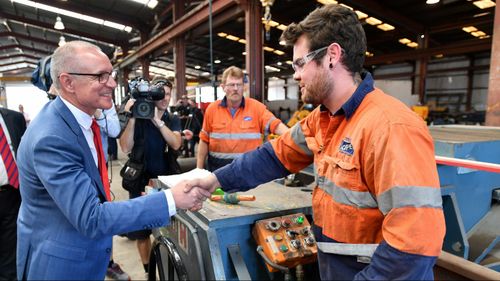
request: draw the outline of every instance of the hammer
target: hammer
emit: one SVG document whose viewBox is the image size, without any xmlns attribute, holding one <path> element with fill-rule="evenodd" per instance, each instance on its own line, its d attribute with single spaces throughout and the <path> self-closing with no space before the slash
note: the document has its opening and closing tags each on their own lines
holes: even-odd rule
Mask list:
<svg viewBox="0 0 500 281">
<path fill-rule="evenodd" d="M 231 193 L 229 194 L 227 193 L 223 195 L 211 195 L 210 200 L 215 201 L 222 201 L 229 204 L 237 204 L 241 201 L 255 201 L 255 199 L 256 199 L 254 195 L 238 195 L 235 193 Z"/>
</svg>

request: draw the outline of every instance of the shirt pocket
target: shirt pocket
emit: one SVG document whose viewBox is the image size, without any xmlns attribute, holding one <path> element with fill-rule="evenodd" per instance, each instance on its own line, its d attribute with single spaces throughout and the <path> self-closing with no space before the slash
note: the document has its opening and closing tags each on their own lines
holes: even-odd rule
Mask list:
<svg viewBox="0 0 500 281">
<path fill-rule="evenodd" d="M 359 164 L 355 162 L 355 159 L 345 159 L 338 157 L 325 156 L 324 161 L 326 161 L 329 167 L 327 170 L 327 177 L 332 179 L 337 186 L 353 190 L 360 191 L 364 191 L 362 187 L 360 172 L 360 168 Z"/>
</svg>

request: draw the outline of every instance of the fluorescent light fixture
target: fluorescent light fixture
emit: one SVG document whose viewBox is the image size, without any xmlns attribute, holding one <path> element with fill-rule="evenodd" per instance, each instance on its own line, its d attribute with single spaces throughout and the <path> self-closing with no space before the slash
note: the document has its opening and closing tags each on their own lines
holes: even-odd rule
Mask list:
<svg viewBox="0 0 500 281">
<path fill-rule="evenodd" d="M 234 41 L 238 41 L 240 38 L 236 36 L 231 35 L 227 35 L 226 38 L 227 39 Z"/>
<path fill-rule="evenodd" d="M 442 58 L 445 56 L 442 54 L 438 54 L 433 57 L 437 58 Z"/>
<path fill-rule="evenodd" d="M 244 44 L 246 44 L 246 40 L 244 39 L 239 39 L 238 42 Z"/>
<path fill-rule="evenodd" d="M 479 37 L 479 39 L 486 39 L 492 37 L 490 35 L 487 35 Z"/>
<path fill-rule="evenodd" d="M 277 62 L 276 64 L 279 66 L 283 65 L 282 64 L 282 62 Z"/>
<path fill-rule="evenodd" d="M 366 57 L 370 57 L 374 56 L 374 54 L 368 51 L 366 51 L 365 54 Z"/>
<path fill-rule="evenodd" d="M 289 60 L 288 60 L 285 62 L 289 65 L 292 65 L 293 62 Z"/>
<path fill-rule="evenodd" d="M 470 33 L 478 30 L 477 29 L 477 28 L 473 26 L 466 26 L 468 27 L 463 27 L 462 30 L 468 33 Z"/>
<path fill-rule="evenodd" d="M 418 47 L 418 43 L 414 42 L 409 42 L 411 43 L 405 44 L 409 47 L 414 48 Z"/>
<path fill-rule="evenodd" d="M 139 3 L 147 6 L 148 8 L 153 9 L 157 6 L 158 2 L 157 0 L 131 0 L 131 1 Z"/>
<path fill-rule="evenodd" d="M 279 43 L 279 45 L 285 46 L 286 45 L 286 41 L 282 40 L 280 40 Z"/>
<path fill-rule="evenodd" d="M 486 33 L 482 31 L 474 31 L 476 32 L 471 32 L 471 36 L 472 35 L 476 37 L 479 37 L 487 35 L 486 34 Z"/>
<path fill-rule="evenodd" d="M 57 16 L 56 19 L 56 23 L 55 21 L 54 28 L 57 30 L 64 30 L 64 28 L 65 28 L 60 16 Z"/>
<path fill-rule="evenodd" d="M 266 72 L 279 72 L 282 70 L 280 69 L 272 66 L 266 65 L 265 65 L 265 68 Z"/>
<path fill-rule="evenodd" d="M 242 52 L 242 55 L 246 56 L 247 53 L 246 52 Z"/>
<path fill-rule="evenodd" d="M 214 60 L 215 65 L 216 64 L 220 64 L 221 62 L 221 60 L 217 59 L 218 60 Z"/>
<path fill-rule="evenodd" d="M 282 24 L 280 24 L 275 28 L 282 30 L 283 31 L 287 29 L 287 26 Z"/>
<path fill-rule="evenodd" d="M 272 52 L 276 49 L 266 46 L 263 47 L 264 50 L 270 52 Z"/>
<path fill-rule="evenodd" d="M 481 9 L 485 9 L 490 8 L 496 6 L 495 2 L 494 2 L 490 0 L 481 0 L 479 1 L 474 1 L 473 4 L 479 8 Z"/>
<path fill-rule="evenodd" d="M 431 4 L 436 4 L 440 2 L 440 0 L 427 0 L 426 3 L 426 4 L 433 5 Z"/>
<path fill-rule="evenodd" d="M 359 20 L 363 19 L 368 17 L 368 16 L 367 14 L 357 10 L 355 12 L 357 15 Z"/>
<path fill-rule="evenodd" d="M 116 23 L 98 18 L 70 11 L 43 4 L 28 0 L 10 0 L 13 2 L 17 3 L 38 9 L 47 11 L 55 13 L 55 14 L 62 15 L 94 23 L 99 25 L 103 25 L 120 30 L 128 32 L 132 31 L 132 27 L 121 24 Z"/>
<path fill-rule="evenodd" d="M 352 7 L 344 4 L 340 3 L 340 5 L 351 10 L 354 10 Z"/>
<path fill-rule="evenodd" d="M 64 36 L 60 36 L 59 43 L 58 41 L 58 46 L 60 47 L 66 44 L 65 38 Z"/>
<path fill-rule="evenodd" d="M 216 34 L 220 37 L 225 37 L 229 34 L 222 32 L 220 32 Z"/>
<path fill-rule="evenodd" d="M 200 69 L 202 67 L 198 65 L 197 66 L 196 64 L 195 69 Z"/>
<path fill-rule="evenodd" d="M 280 50 L 274 50 L 274 53 L 278 55 L 283 55 L 286 53 Z"/>
<path fill-rule="evenodd" d="M 387 31 L 394 30 L 395 28 L 395 27 L 389 24 L 385 23 L 378 25 L 377 28 L 382 29 L 380 30 Z"/>
<path fill-rule="evenodd" d="M 400 40 L 399 38 L 399 42 L 402 44 L 406 44 L 405 45 L 411 42 L 412 41 L 406 38 L 401 38 Z"/>
<path fill-rule="evenodd" d="M 370 18 L 365 19 L 366 23 L 370 24 L 371 25 L 377 25 L 382 24 L 382 21 L 378 19 L 373 17 L 368 17 Z"/>
<path fill-rule="evenodd" d="M 318 0 L 316 1 L 324 5 L 333 4 L 337 4 L 338 2 L 334 0 Z"/>
</svg>

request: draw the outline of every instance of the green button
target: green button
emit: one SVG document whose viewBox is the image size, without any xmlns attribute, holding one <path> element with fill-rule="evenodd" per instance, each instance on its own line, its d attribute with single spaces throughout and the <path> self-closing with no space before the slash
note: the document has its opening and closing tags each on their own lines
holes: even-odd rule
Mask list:
<svg viewBox="0 0 500 281">
<path fill-rule="evenodd" d="M 303 224 L 304 220 L 304 217 L 300 216 L 298 218 L 297 216 L 296 223 L 299 224 Z"/>
<path fill-rule="evenodd" d="M 288 247 L 285 245 L 281 245 L 280 247 L 280 251 L 283 252 L 287 252 L 288 251 Z"/>
</svg>

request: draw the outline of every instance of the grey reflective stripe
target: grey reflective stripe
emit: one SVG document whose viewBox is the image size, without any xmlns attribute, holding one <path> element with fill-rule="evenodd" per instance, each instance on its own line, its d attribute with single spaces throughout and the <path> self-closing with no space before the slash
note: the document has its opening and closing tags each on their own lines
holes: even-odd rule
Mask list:
<svg viewBox="0 0 500 281">
<path fill-rule="evenodd" d="M 233 140 L 252 139 L 262 139 L 262 135 L 259 133 L 214 133 L 210 133 L 210 138 L 219 139 L 229 139 Z"/>
<path fill-rule="evenodd" d="M 292 138 L 296 145 L 298 145 L 308 156 L 312 156 L 313 155 L 312 151 L 308 148 L 302 129 L 299 123 L 295 124 L 290 130 L 290 134 Z"/>
<path fill-rule="evenodd" d="M 213 152 L 209 152 L 209 155 L 215 158 L 222 159 L 234 159 L 239 156 L 243 154 L 244 153 L 225 153 Z"/>
<path fill-rule="evenodd" d="M 326 192 L 331 195 L 336 202 L 358 208 L 378 208 L 377 202 L 374 198 L 372 194 L 368 192 L 356 191 L 350 190 L 339 186 L 329 180 L 323 176 L 318 176 L 317 181 L 318 187 L 322 189 Z"/>
<path fill-rule="evenodd" d="M 379 204 L 379 209 L 385 216 L 392 208 L 413 207 L 442 208 L 442 200 L 440 188 L 410 186 L 395 186 L 376 197 Z"/>
<path fill-rule="evenodd" d="M 379 244 L 349 244 L 329 242 L 317 242 L 318 249 L 325 253 L 344 255 L 361 256 L 372 257 Z"/>
<path fill-rule="evenodd" d="M 270 133 L 270 126 L 271 122 L 275 120 L 277 118 L 273 116 L 267 123 L 265 126 L 264 131 L 264 140 L 267 141 L 268 135 L 270 135 L 271 131 Z"/>
</svg>

